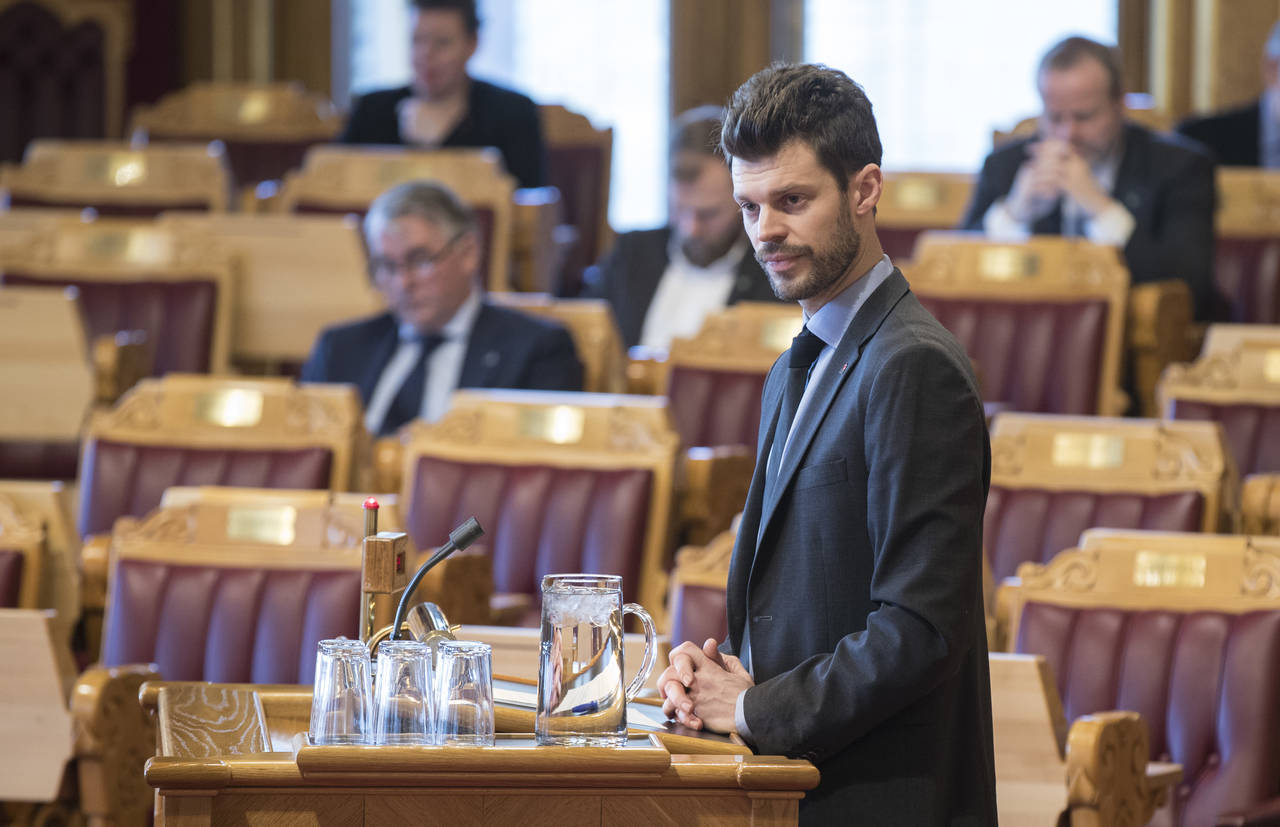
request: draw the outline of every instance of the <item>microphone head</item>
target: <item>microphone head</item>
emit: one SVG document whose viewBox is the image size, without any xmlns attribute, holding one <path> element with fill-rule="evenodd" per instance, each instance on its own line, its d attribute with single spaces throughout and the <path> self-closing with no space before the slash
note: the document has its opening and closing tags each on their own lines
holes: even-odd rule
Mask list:
<svg viewBox="0 0 1280 827">
<path fill-rule="evenodd" d="M 450 543 L 454 545 L 457 550 L 463 550 L 484 534 L 484 531 L 476 518 L 472 516 L 462 525 L 450 532 L 449 537 Z"/>
</svg>

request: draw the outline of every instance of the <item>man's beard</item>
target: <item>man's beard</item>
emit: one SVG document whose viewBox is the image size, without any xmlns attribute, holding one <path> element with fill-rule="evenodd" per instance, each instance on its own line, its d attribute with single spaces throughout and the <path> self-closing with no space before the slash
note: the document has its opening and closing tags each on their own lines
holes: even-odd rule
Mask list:
<svg viewBox="0 0 1280 827">
<path fill-rule="evenodd" d="M 859 256 L 862 244 L 860 235 L 853 223 L 847 207 L 839 212 L 832 242 L 819 250 L 803 245 L 788 245 L 765 242 L 756 252 L 756 257 L 765 271 L 775 295 L 783 301 L 802 301 L 821 294 L 841 280 Z M 810 259 L 811 267 L 807 274 L 797 279 L 787 280 L 776 277 L 771 273 L 764 257 L 779 256 L 803 256 Z"/>
<path fill-rule="evenodd" d="M 705 268 L 727 255 L 741 236 L 742 232 L 740 227 L 734 226 L 730 232 L 721 238 L 710 240 L 703 240 L 692 238 L 687 238 L 681 241 L 681 250 L 687 260 L 696 267 Z"/>
</svg>

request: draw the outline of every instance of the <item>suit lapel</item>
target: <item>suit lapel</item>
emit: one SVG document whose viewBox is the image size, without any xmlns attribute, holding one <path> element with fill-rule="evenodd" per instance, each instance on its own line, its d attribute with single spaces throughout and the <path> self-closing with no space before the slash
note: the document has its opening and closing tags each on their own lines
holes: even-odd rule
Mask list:
<svg viewBox="0 0 1280 827">
<path fill-rule="evenodd" d="M 1148 169 L 1150 153 L 1147 137 L 1140 129 L 1130 124 L 1125 126 L 1121 161 L 1116 173 L 1111 195 L 1136 217 L 1142 208 L 1148 183 L 1151 179 Z"/>
<path fill-rule="evenodd" d="M 496 386 L 497 374 L 504 360 L 501 345 L 506 340 L 501 329 L 501 322 L 493 308 L 486 303 L 482 302 L 469 334 L 467 346 L 459 379 L 459 387 L 483 388 Z"/>
<path fill-rule="evenodd" d="M 811 389 L 814 394 L 793 426 L 789 445 L 779 468 L 778 475 L 763 505 L 759 535 L 763 537 L 782 497 L 789 487 L 837 394 L 847 378 L 854 370 L 865 344 L 879 328 L 889 312 L 909 290 L 907 281 L 895 267 L 893 274 L 872 294 L 858 311 L 839 343 L 821 379 L 821 386 Z M 772 416 L 775 427 L 778 414 L 776 406 Z"/>
<path fill-rule="evenodd" d="M 362 399 L 367 407 L 377 383 L 396 350 L 399 341 L 397 326 L 393 316 L 389 313 L 385 315 L 385 324 L 380 324 L 377 328 L 377 334 L 370 353 L 371 358 L 367 364 L 352 371 Z"/>
</svg>

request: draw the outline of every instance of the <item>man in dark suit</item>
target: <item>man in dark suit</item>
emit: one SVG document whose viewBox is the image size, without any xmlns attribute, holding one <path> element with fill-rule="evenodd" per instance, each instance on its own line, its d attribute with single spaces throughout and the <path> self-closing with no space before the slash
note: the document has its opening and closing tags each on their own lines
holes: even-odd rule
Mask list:
<svg viewBox="0 0 1280 827">
<path fill-rule="evenodd" d="M 709 105 L 684 112 L 673 124 L 670 149 L 669 226 L 620 234 L 609 254 L 586 274 L 589 295 L 609 300 L 626 346 L 642 345 L 666 349 L 672 338 L 695 336 L 706 314 L 739 301 L 772 301 L 776 299 L 751 250 L 742 228 L 727 166 L 718 152 L 718 135 L 724 110 Z"/>
<path fill-rule="evenodd" d="M 765 381 L 756 467 L 731 561 L 727 590 L 729 640 L 680 643 L 658 683 L 666 712 L 688 726 L 738 732 L 761 753 L 803 757 L 817 764 L 822 781 L 799 805 L 802 824 L 994 825 L 996 818 L 989 679 L 982 596 L 982 519 L 990 472 L 990 451 L 981 401 L 968 359 L 959 344 L 919 303 L 877 239 L 873 210 L 882 192 L 881 148 L 869 100 L 846 75 L 823 66 L 774 66 L 753 76 L 733 97 L 721 137 L 748 235 L 778 296 L 799 302 L 807 323 Z"/>
<path fill-rule="evenodd" d="M 546 154 L 536 105 L 525 95 L 468 77 L 466 66 L 478 46 L 479 21 L 474 0 L 413 0 L 411 56 L 413 79 L 409 86 L 372 92 L 357 99 L 339 142 L 353 144 L 405 144 L 419 148 L 495 146 L 520 187 L 546 186 Z"/>
<path fill-rule="evenodd" d="M 1080 236 L 1122 249 L 1133 283 L 1179 278 L 1190 286 L 1197 319 L 1210 320 L 1220 304 L 1212 279 L 1215 191 L 1213 161 L 1198 145 L 1180 137 L 1159 135 L 1124 120 L 1120 62 L 1112 48 L 1077 36 L 1055 45 L 1041 60 L 1038 84 L 1044 107 L 1038 136 L 1004 145 L 987 157 L 962 226 L 1000 239 L 1020 239 L 1032 233 Z"/>
<path fill-rule="evenodd" d="M 392 188 L 372 202 L 364 224 L 373 281 L 387 301 L 388 313 L 323 331 L 302 371 L 302 380 L 356 384 L 366 408 L 366 427 L 374 434 L 389 434 L 413 419 L 437 420 L 446 410 L 451 392 L 458 387 L 582 390 L 583 371 L 570 336 L 562 327 L 484 302 L 478 280 L 480 249 L 474 216 L 449 190 L 432 182 L 409 182 Z"/>
<path fill-rule="evenodd" d="M 1265 88 L 1261 97 L 1245 106 L 1207 116 L 1188 119 L 1177 126 L 1177 132 L 1206 146 L 1223 166 L 1234 166 L 1280 168 L 1280 22 L 1273 27 L 1265 46 L 1262 64 Z"/>
</svg>

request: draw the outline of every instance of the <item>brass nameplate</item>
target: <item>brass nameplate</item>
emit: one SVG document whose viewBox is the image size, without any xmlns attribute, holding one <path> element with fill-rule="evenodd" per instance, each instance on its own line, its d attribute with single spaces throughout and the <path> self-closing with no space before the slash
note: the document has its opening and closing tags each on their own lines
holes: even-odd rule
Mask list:
<svg viewBox="0 0 1280 827">
<path fill-rule="evenodd" d="M 1268 349 L 1264 354 L 1263 373 L 1266 381 L 1272 383 L 1280 383 L 1280 349 Z"/>
<path fill-rule="evenodd" d="M 979 255 L 978 270 L 981 279 L 993 281 L 1012 281 L 1035 276 L 1039 270 L 1039 255 L 1016 247 L 996 247 L 981 250 Z"/>
<path fill-rule="evenodd" d="M 1071 433 L 1054 434 L 1051 463 L 1055 466 L 1062 467 L 1100 469 L 1120 467 L 1124 461 L 1124 438 L 1114 435 Z"/>
<path fill-rule="evenodd" d="M 251 124 L 260 123 L 266 120 L 270 114 L 271 108 L 271 101 L 268 95 L 260 92 L 248 94 L 240 103 L 237 112 L 237 120 L 242 123 Z"/>
<path fill-rule="evenodd" d="M 244 506 L 242 507 L 230 507 L 227 512 L 226 532 L 228 540 L 233 540 L 278 545 L 290 545 L 295 541 L 297 510 L 292 506 Z"/>
<path fill-rule="evenodd" d="M 943 202 L 943 188 L 940 182 L 917 177 L 913 177 L 895 182 L 896 186 L 893 187 L 895 204 L 905 209 L 920 210 L 932 209 L 937 207 Z"/>
<path fill-rule="evenodd" d="M 768 321 L 762 324 L 759 341 L 763 347 L 780 353 L 790 347 L 795 336 L 798 335 L 803 325 L 803 316 L 795 319 L 780 319 Z"/>
<path fill-rule="evenodd" d="M 1154 588 L 1203 588 L 1205 584 L 1206 560 L 1203 554 L 1180 554 L 1166 553 L 1144 550 L 1137 553 L 1134 564 L 1133 575 L 1133 582 L 1137 587 Z"/>
<path fill-rule="evenodd" d="M 199 395 L 195 401 L 195 417 L 199 420 L 221 427 L 249 427 L 257 425 L 261 421 L 263 406 L 263 394 L 256 390 L 232 388 Z"/>
<path fill-rule="evenodd" d="M 555 444 L 575 444 L 582 440 L 585 422 L 585 413 L 580 407 L 559 405 L 545 409 L 529 410 L 521 410 L 519 414 L 518 429 L 522 436 L 537 439 Z"/>
<path fill-rule="evenodd" d="M 118 152 L 89 157 L 86 162 L 86 173 L 89 180 L 93 180 L 113 187 L 125 187 L 139 185 L 147 179 L 147 164 L 142 154 L 135 152 Z"/>
</svg>

